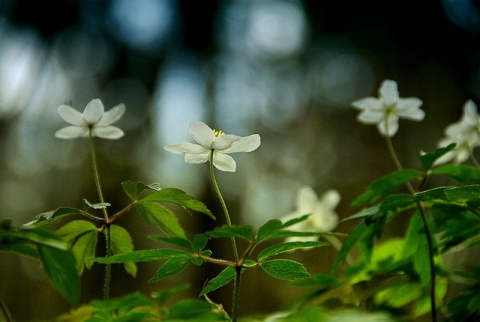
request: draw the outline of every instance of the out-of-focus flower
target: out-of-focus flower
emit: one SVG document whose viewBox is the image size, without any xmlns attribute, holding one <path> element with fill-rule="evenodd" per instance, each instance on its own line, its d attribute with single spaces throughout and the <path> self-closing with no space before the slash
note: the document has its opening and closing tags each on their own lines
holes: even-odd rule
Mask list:
<svg viewBox="0 0 480 322">
<path fill-rule="evenodd" d="M 458 122 L 448 125 L 444 132 L 446 137 L 437 142 L 439 147 L 444 147 L 452 143 L 456 143 L 456 146 L 454 150 L 448 152 L 437 160 L 435 164 L 440 164 L 448 162 L 452 160 L 456 163 L 461 163 L 467 160 L 475 147 L 480 146 L 480 118 L 476 105 L 473 101 L 469 100 L 463 105 L 463 114 L 461 118 Z"/>
<path fill-rule="evenodd" d="M 185 162 L 195 164 L 210 161 L 212 150 L 213 152 L 213 164 L 218 170 L 235 172 L 236 166 L 234 159 L 226 154 L 240 152 L 249 152 L 253 151 L 259 147 L 261 142 L 259 134 L 254 134 L 246 137 L 242 137 L 225 133 L 221 131 L 213 130 L 203 122 L 192 122 L 189 126 L 189 132 L 192 137 L 198 144 L 189 143 L 187 142 L 166 146 L 165 150 L 178 154 L 185 153 Z"/>
<path fill-rule="evenodd" d="M 296 209 L 291 213 L 284 216 L 281 220 L 282 222 L 286 222 L 290 220 L 307 214 L 312 214 L 306 219 L 288 228 L 295 231 L 314 232 L 332 231 L 337 225 L 338 221 L 338 214 L 334 211 L 341 199 L 339 192 L 333 189 L 328 190 L 319 197 L 312 188 L 308 186 L 304 186 L 298 191 L 296 203 Z M 318 238 L 314 236 L 312 237 L 289 237 L 286 241 L 314 241 Z"/>
<path fill-rule="evenodd" d="M 400 98 L 396 82 L 391 80 L 384 80 L 381 85 L 378 98 L 372 97 L 368 97 L 352 102 L 354 108 L 361 110 L 361 112 L 358 116 L 358 121 L 365 124 L 377 124 L 378 130 L 383 136 L 390 137 L 394 136 L 398 130 L 398 123 L 399 117 L 416 121 L 424 120 L 425 112 L 419 108 L 423 103 L 419 98 Z"/>
<path fill-rule="evenodd" d="M 108 139 L 118 139 L 124 136 L 124 132 L 117 127 L 110 125 L 122 117 L 126 110 L 124 104 L 120 104 L 105 112 L 102 102 L 98 99 L 92 99 L 87 105 L 82 114 L 70 106 L 62 105 L 58 108 L 58 112 L 63 119 L 72 125 L 58 130 L 55 134 L 56 138 L 67 139 L 71 139 L 79 137 L 88 137 L 91 130 L 93 136 Z"/>
</svg>

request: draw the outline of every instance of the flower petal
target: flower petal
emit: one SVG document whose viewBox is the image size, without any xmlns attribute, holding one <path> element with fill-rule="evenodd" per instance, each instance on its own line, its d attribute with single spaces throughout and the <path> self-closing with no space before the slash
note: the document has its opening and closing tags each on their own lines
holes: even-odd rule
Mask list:
<svg viewBox="0 0 480 322">
<path fill-rule="evenodd" d="M 103 127 L 94 126 L 92 135 L 100 138 L 109 139 L 118 139 L 124 136 L 124 132 L 120 129 L 118 127 L 112 126 L 101 126 Z"/>
<path fill-rule="evenodd" d="M 124 104 L 120 104 L 103 113 L 103 116 L 97 125 L 102 126 L 110 125 L 122 117 L 126 110 Z"/>
<path fill-rule="evenodd" d="M 322 206 L 323 207 L 327 209 L 335 209 L 338 205 L 341 199 L 341 197 L 338 191 L 334 189 L 331 189 L 322 194 L 322 195 L 319 202 Z"/>
<path fill-rule="evenodd" d="M 352 102 L 352 106 L 357 109 L 364 110 L 382 110 L 384 107 L 383 102 L 373 97 L 367 97 L 362 99 Z"/>
<path fill-rule="evenodd" d="M 423 120 L 425 116 L 425 112 L 419 108 L 424 103 L 420 99 L 416 98 L 407 98 L 405 99 L 400 99 L 398 103 L 396 104 L 395 109 L 397 113 L 400 117 L 412 120 L 419 121 Z"/>
<path fill-rule="evenodd" d="M 381 85 L 380 89 L 379 90 L 379 94 L 382 99 L 383 103 L 388 106 L 390 106 L 398 102 L 399 98 L 399 94 L 396 82 L 391 80 L 384 80 Z"/>
<path fill-rule="evenodd" d="M 231 147 L 234 142 L 239 140 L 242 138 L 241 137 L 234 135 L 228 134 L 224 134 L 215 138 L 211 145 L 211 149 L 219 150 L 222 151 L 226 149 Z"/>
<path fill-rule="evenodd" d="M 213 130 L 204 123 L 202 122 L 197 122 L 199 121 L 190 123 L 189 128 L 189 132 L 193 139 L 202 146 L 209 149 L 214 140 L 214 135 Z"/>
<path fill-rule="evenodd" d="M 83 113 L 83 118 L 86 123 L 91 125 L 96 123 L 99 122 L 104 114 L 104 108 L 102 103 L 100 99 L 92 99 L 87 105 Z"/>
<path fill-rule="evenodd" d="M 209 161 L 210 157 L 210 150 L 209 152 L 203 153 L 197 153 L 193 154 L 187 153 L 185 155 L 185 162 L 193 164 L 203 163 Z"/>
<path fill-rule="evenodd" d="M 59 130 L 55 132 L 55 137 L 63 139 L 71 139 L 83 136 L 88 133 L 88 128 L 79 126 L 69 126 Z"/>
<path fill-rule="evenodd" d="M 357 120 L 362 123 L 367 124 L 374 124 L 378 123 L 382 121 L 385 115 L 385 111 L 364 110 L 357 116 Z"/>
<path fill-rule="evenodd" d="M 167 151 L 178 154 L 185 153 L 193 154 L 197 154 L 210 153 L 210 150 L 200 145 L 186 142 L 185 142 L 183 143 L 182 143 L 166 146 L 163 148 Z"/>
<path fill-rule="evenodd" d="M 260 136 L 257 133 L 246 137 L 242 137 L 238 140 L 232 143 L 231 147 L 230 147 L 222 151 L 224 153 L 248 152 L 250 152 L 255 150 L 260 146 L 261 142 Z"/>
<path fill-rule="evenodd" d="M 387 119 L 382 120 L 382 122 L 378 123 L 378 129 L 380 133 L 384 136 L 386 136 L 391 137 L 395 135 L 398 130 L 399 125 L 398 124 L 398 116 L 394 114 L 390 114 Z"/>
<path fill-rule="evenodd" d="M 222 171 L 236 172 L 236 163 L 233 158 L 229 156 L 226 154 L 216 151 L 214 153 L 213 159 L 213 163 L 216 168 Z"/>
<path fill-rule="evenodd" d="M 476 104 L 473 101 L 469 100 L 464 104 L 464 110 L 462 120 L 462 122 L 466 123 L 473 126 L 477 126 L 480 121 L 479 118 L 480 118 L 478 112 Z"/>
<path fill-rule="evenodd" d="M 57 109 L 60 116 L 67 122 L 73 125 L 82 126 L 84 123 L 82 114 L 80 112 L 69 106 L 63 105 L 62 105 Z"/>
<path fill-rule="evenodd" d="M 302 215 L 312 213 L 314 207 L 318 200 L 318 197 L 316 193 L 312 188 L 308 186 L 303 186 L 305 187 L 300 188 L 297 194 L 296 205 L 297 209 L 300 213 Z"/>
</svg>

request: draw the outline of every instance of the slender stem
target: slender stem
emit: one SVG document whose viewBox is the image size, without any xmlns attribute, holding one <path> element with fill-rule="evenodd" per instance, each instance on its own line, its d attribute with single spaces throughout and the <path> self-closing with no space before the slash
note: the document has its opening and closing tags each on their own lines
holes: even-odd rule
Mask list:
<svg viewBox="0 0 480 322">
<path fill-rule="evenodd" d="M 92 167 L 93 169 L 95 182 L 100 202 L 103 203 L 105 202 L 101 186 L 99 173 L 97 164 L 93 142 L 93 137 L 92 128 L 90 128 L 89 133 L 90 154 L 91 158 Z M 107 231 L 106 236 L 106 257 L 109 257 L 111 254 L 111 246 L 110 229 L 109 218 L 108 213 L 106 208 L 102 208 L 102 210 L 106 224 Z M 105 301 L 109 299 L 110 288 L 111 272 L 111 264 L 107 263 L 105 267 L 105 276 L 104 297 Z"/>
<path fill-rule="evenodd" d="M 436 274 L 434 260 L 434 248 L 432 239 L 432 235 L 429 227 L 424 206 L 422 202 L 418 201 L 417 204 L 421 217 L 425 232 L 425 236 L 427 240 L 428 249 L 429 253 L 430 277 L 430 284 L 431 312 L 432 322 L 437 322 L 436 301 L 435 295 L 436 291 Z M 403 168 L 397 156 L 390 137 L 387 134 L 386 138 L 388 148 L 392 158 L 398 170 L 402 170 Z M 408 181 L 406 185 L 411 194 L 413 195 L 417 194 L 415 190 Z M 425 180 L 421 183 L 423 184 L 426 182 Z M 388 126 L 387 128 L 387 132 L 388 134 Z"/>
<path fill-rule="evenodd" d="M 216 194 L 219 199 L 223 209 L 225 216 L 228 227 L 232 225 L 228 210 L 225 202 L 223 198 L 216 180 L 215 175 L 213 161 L 214 154 L 214 150 L 211 150 L 210 163 L 210 171 L 212 180 Z M 238 261 L 238 252 L 235 239 L 234 237 L 231 238 L 232 244 L 232 246 L 235 258 L 235 261 Z"/>
<path fill-rule="evenodd" d="M 240 295 L 241 272 L 241 267 L 236 265 L 235 270 L 236 268 L 236 274 L 234 282 L 233 302 L 232 309 L 232 322 L 237 322 L 238 318 L 239 299 Z"/>
</svg>

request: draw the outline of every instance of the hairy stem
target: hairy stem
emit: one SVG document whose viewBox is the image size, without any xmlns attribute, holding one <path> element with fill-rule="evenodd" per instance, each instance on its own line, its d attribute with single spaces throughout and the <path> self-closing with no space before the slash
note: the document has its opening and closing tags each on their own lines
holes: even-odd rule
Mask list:
<svg viewBox="0 0 480 322">
<path fill-rule="evenodd" d="M 235 270 L 236 268 L 236 274 L 234 282 L 233 302 L 232 309 L 232 322 L 237 322 L 238 318 L 239 299 L 240 295 L 241 272 L 241 267 L 236 265 Z"/>
<path fill-rule="evenodd" d="M 432 322 L 437 322 L 436 301 L 435 295 L 436 293 L 436 274 L 434 260 L 434 248 L 432 239 L 432 235 L 429 227 L 424 206 L 422 202 L 417 201 L 417 207 L 419 210 L 424 228 L 427 241 L 429 255 L 430 277 L 430 284 L 431 312 Z M 388 149 L 395 164 L 398 170 L 402 170 L 403 168 L 397 156 L 392 143 L 390 136 L 387 135 L 386 138 Z M 413 195 L 417 194 L 415 190 L 409 182 L 406 183 L 409 192 Z M 425 183 L 425 179 L 422 183 L 422 185 Z M 388 134 L 388 127 L 387 132 Z"/>
<path fill-rule="evenodd" d="M 89 133 L 90 154 L 91 160 L 94 176 L 96 186 L 99 199 L 101 203 L 105 203 L 102 190 L 98 168 L 95 153 L 93 142 L 93 137 L 92 128 L 90 128 Z M 111 246 L 110 231 L 109 218 L 108 213 L 106 208 L 102 208 L 103 215 L 106 223 L 107 223 L 106 244 L 106 257 L 109 257 L 111 254 Z M 105 269 L 105 276 L 104 297 L 105 301 L 109 299 L 110 288 L 111 272 L 111 264 L 106 264 Z"/>
</svg>

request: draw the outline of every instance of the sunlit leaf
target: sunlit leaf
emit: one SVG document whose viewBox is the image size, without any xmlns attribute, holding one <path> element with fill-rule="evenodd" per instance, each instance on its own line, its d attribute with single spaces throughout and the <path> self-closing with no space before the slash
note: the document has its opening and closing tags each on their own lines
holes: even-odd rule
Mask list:
<svg viewBox="0 0 480 322">
<path fill-rule="evenodd" d="M 462 164 L 447 164 L 435 168 L 431 170 L 431 175 L 441 175 L 446 176 L 452 178 L 458 182 L 466 184 L 471 182 L 480 183 L 480 170 L 479 168 Z"/>
<path fill-rule="evenodd" d="M 134 248 L 132 239 L 128 231 L 121 227 L 117 225 L 110 225 L 110 233 L 112 252 L 113 255 L 122 254 L 132 252 Z M 137 272 L 137 267 L 134 263 L 128 262 L 124 264 L 125 269 L 131 276 L 135 277 Z"/>
<path fill-rule="evenodd" d="M 77 267 L 78 273 L 80 276 L 83 272 L 85 266 L 89 270 L 93 264 L 93 260 L 92 260 L 95 256 L 96 247 L 97 243 L 97 231 L 90 231 L 79 236 L 75 241 L 72 246 L 72 251 L 74 255 L 77 262 Z"/>
<path fill-rule="evenodd" d="M 83 199 L 83 207 L 85 211 L 89 208 L 96 209 L 103 209 L 111 205 L 110 203 L 104 203 L 106 202 L 100 203 L 93 203 L 95 204 L 90 203 L 87 199 Z"/>
<path fill-rule="evenodd" d="M 268 238 L 272 233 L 278 230 L 283 228 L 283 225 L 281 221 L 277 219 L 272 219 L 260 227 L 259 227 L 256 238 L 256 241 L 259 242 L 263 240 Z"/>
<path fill-rule="evenodd" d="M 129 198 L 133 201 L 138 199 L 141 193 L 145 191 L 145 190 L 150 191 L 157 191 L 161 189 L 159 184 L 155 183 L 147 185 L 140 181 L 135 182 L 131 181 L 126 181 L 121 184 L 125 192 Z"/>
<path fill-rule="evenodd" d="M 209 281 L 205 287 L 202 290 L 199 295 L 200 297 L 223 286 L 227 284 L 234 279 L 236 275 L 236 271 L 234 267 L 230 266 L 226 268 L 221 272 L 216 277 Z"/>
<path fill-rule="evenodd" d="M 185 233 L 180 225 L 179 221 L 175 214 L 171 211 L 166 208 L 162 205 L 155 202 L 148 202 L 143 200 L 137 205 L 137 209 L 145 220 L 150 223 L 154 222 L 163 232 L 169 236 L 174 236 L 182 238 L 186 238 Z"/>
<path fill-rule="evenodd" d="M 158 281 L 167 277 L 173 276 L 182 271 L 187 267 L 190 262 L 190 257 L 173 257 L 166 262 L 156 273 L 153 277 L 149 279 L 148 283 L 150 284 Z"/>
<path fill-rule="evenodd" d="M 258 256 L 258 261 L 263 261 L 270 257 L 277 255 L 281 253 L 287 252 L 299 249 L 312 248 L 326 246 L 331 245 L 327 242 L 307 241 L 305 242 L 290 242 L 274 245 L 267 248 L 261 251 Z"/>
<path fill-rule="evenodd" d="M 307 278 L 311 276 L 303 265 L 295 261 L 286 259 L 275 259 L 273 260 L 269 260 L 264 262 L 260 265 L 263 270 L 268 274 L 275 278 L 285 280 L 292 281 L 297 279 Z"/>
</svg>

